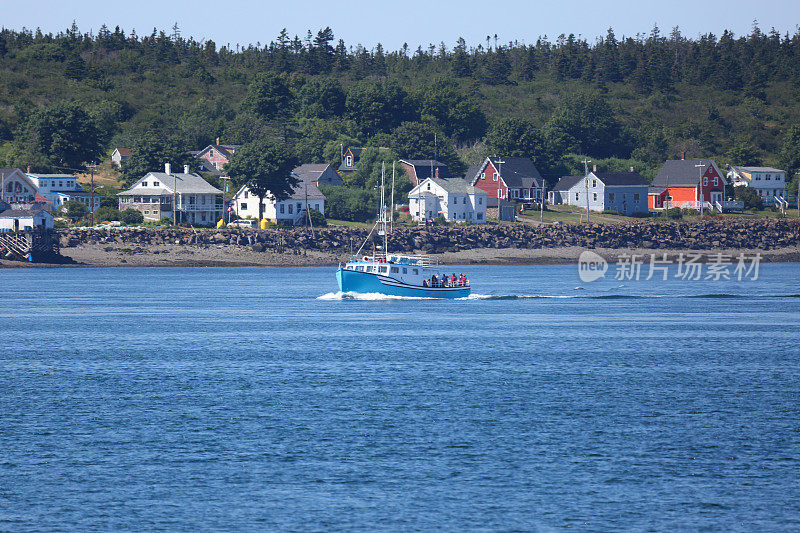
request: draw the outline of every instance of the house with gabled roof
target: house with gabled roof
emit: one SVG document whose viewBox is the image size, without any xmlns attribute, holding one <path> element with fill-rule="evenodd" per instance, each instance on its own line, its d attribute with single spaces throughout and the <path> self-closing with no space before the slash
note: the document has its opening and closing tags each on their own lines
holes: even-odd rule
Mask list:
<svg viewBox="0 0 800 533">
<path fill-rule="evenodd" d="M 475 175 L 471 179 L 470 184 L 485 191 L 490 202 L 497 203 L 497 199 L 527 203 L 541 200 L 544 181 L 542 177 L 532 160 L 526 157 L 499 157 L 495 156 L 486 158 Z"/>
<path fill-rule="evenodd" d="M 702 201 L 708 207 L 718 204 L 723 205 L 725 189 L 725 181 L 717 165 L 713 159 L 685 159 L 685 152 L 680 160 L 667 160 L 657 174 L 648 193 L 648 206 L 653 209 L 661 209 L 667 207 L 677 207 L 699 209 Z"/>
<path fill-rule="evenodd" d="M 317 186 L 325 185 L 330 186 L 335 186 L 342 185 L 342 181 L 341 177 L 332 165 L 324 163 L 322 164 L 303 164 L 293 169 L 292 175 L 301 180 L 305 181 L 309 181 L 313 183 Z"/>
<path fill-rule="evenodd" d="M 163 217 L 171 219 L 177 223 L 186 223 L 191 225 L 208 226 L 214 225 L 222 216 L 223 207 L 222 192 L 197 174 L 189 172 L 189 166 L 185 166 L 182 173 L 172 173 L 171 165 L 166 163 L 164 172 L 149 172 L 133 184 L 129 189 L 118 194 L 120 210 L 133 209 L 141 212 L 146 220 L 157 221 Z"/>
<path fill-rule="evenodd" d="M 199 165 L 201 170 L 215 174 L 219 174 L 223 172 L 225 166 L 233 155 L 240 147 L 240 145 L 234 145 L 220 144 L 220 140 L 218 137 L 215 144 L 210 145 L 203 149 L 195 152 L 190 152 L 194 157 L 200 160 Z"/>
<path fill-rule="evenodd" d="M 770 167 L 738 166 L 731 166 L 727 176 L 734 187 L 749 187 L 754 189 L 762 199 L 765 204 L 773 204 L 788 197 L 788 186 L 786 178 L 786 171 Z"/>
<path fill-rule="evenodd" d="M 627 216 L 648 213 L 647 199 L 649 185 L 646 179 L 631 168 L 629 172 L 603 172 L 595 170 L 589 172 L 587 176 L 578 176 L 576 181 L 574 176 L 562 178 L 559 194 L 562 198 L 566 198 L 566 204 L 580 207 L 599 212 L 606 211 L 614 211 Z"/>
<path fill-rule="evenodd" d="M 341 163 L 338 169 L 339 174 L 344 176 L 351 174 L 358 170 L 358 162 L 363 152 L 369 148 L 373 148 L 379 151 L 388 151 L 390 148 L 382 147 L 349 147 L 344 149 L 341 156 Z"/>
<path fill-rule="evenodd" d="M 130 149 L 126 148 L 119 148 L 115 148 L 111 155 L 111 165 L 117 168 L 121 168 L 123 162 L 127 160 L 131 157 L 131 153 Z"/>
<path fill-rule="evenodd" d="M 548 202 L 553 205 L 565 204 L 569 204 L 569 190 L 585 176 L 580 175 L 578 176 L 564 176 L 560 178 L 558 182 L 554 185 L 552 189 L 547 192 L 548 196 Z"/>
<path fill-rule="evenodd" d="M 469 184 L 466 180 L 460 179 L 429 178 L 425 179 L 408 193 L 409 203 L 409 212 L 414 220 L 421 221 L 426 221 L 434 219 L 441 214 L 447 221 L 459 222 L 486 223 L 487 196 L 485 191 Z"/>
<path fill-rule="evenodd" d="M 0 168 L 0 201 L 4 201 L 10 203 L 35 203 L 38 190 L 36 183 L 27 175 L 17 168 Z"/>
<path fill-rule="evenodd" d="M 276 223 L 286 225 L 295 225 L 303 223 L 307 216 L 308 209 L 313 209 L 325 215 L 325 196 L 312 180 L 300 180 L 288 198 L 278 201 L 268 194 L 263 201 L 261 213 L 264 218 Z M 244 218 L 259 219 L 259 197 L 253 193 L 248 186 L 243 186 L 234 196 L 232 200 L 233 209 L 238 217 Z"/>
<path fill-rule="evenodd" d="M 436 160 L 428 159 L 422 159 L 418 160 L 410 159 L 401 159 L 399 161 L 409 178 L 413 186 L 417 186 L 422 181 L 431 177 L 442 179 L 449 179 L 450 175 L 448 167 L 446 164 Z"/>
<path fill-rule="evenodd" d="M 100 195 L 94 194 L 90 191 L 85 190 L 82 185 L 78 182 L 76 175 L 66 174 L 50 174 L 28 173 L 27 176 L 35 185 L 37 189 L 37 197 L 35 201 L 43 201 L 57 208 L 70 201 L 78 201 L 82 203 L 93 212 L 100 208 L 102 199 Z"/>
</svg>

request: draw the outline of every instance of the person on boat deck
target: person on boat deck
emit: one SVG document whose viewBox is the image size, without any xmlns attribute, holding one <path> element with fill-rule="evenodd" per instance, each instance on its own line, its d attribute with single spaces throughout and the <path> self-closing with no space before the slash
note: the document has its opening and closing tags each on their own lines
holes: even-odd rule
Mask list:
<svg viewBox="0 0 800 533">
<path fill-rule="evenodd" d="M 450 281 L 452 286 L 455 286 L 456 284 L 457 279 L 455 273 L 452 273 Z"/>
</svg>

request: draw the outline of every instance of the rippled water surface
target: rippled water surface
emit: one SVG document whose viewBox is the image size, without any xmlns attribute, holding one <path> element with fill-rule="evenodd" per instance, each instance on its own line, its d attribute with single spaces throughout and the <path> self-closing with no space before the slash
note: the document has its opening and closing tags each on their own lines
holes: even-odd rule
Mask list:
<svg viewBox="0 0 800 533">
<path fill-rule="evenodd" d="M 463 301 L 353 299 L 337 294 L 331 268 L 233 269 L 61 269 L 0 271 L 0 530 L 190 530 L 205 529 L 356 530 L 601 530 L 616 529 L 799 530 L 800 521 L 800 264 L 762 265 L 759 281 L 605 281 L 581 284 L 575 266 L 467 267 L 476 295 Z"/>
</svg>

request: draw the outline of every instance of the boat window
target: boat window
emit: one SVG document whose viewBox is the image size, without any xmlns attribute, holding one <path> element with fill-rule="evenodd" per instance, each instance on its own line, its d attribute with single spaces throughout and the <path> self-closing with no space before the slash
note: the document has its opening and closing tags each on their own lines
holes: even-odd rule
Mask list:
<svg viewBox="0 0 800 533">
<path fill-rule="evenodd" d="M 399 268 L 397 267 L 391 267 L 391 273 L 399 273 Z"/>
<path fill-rule="evenodd" d="M 364 267 L 363 266 L 360 266 L 356 267 L 356 269 L 357 271 L 362 272 L 364 271 Z"/>
<path fill-rule="evenodd" d="M 413 269 L 413 274 L 416 274 L 414 275 L 418 274 L 418 269 L 414 268 L 416 269 Z"/>
<path fill-rule="evenodd" d="M 381 267 L 380 267 L 379 271 L 384 273 L 387 272 L 387 267 L 383 266 Z"/>
<path fill-rule="evenodd" d="M 403 273 L 406 274 L 407 274 L 407 268 L 404 267 L 403 269 Z"/>
<path fill-rule="evenodd" d="M 369 272 L 373 272 L 374 268 L 373 266 L 368 266 L 366 271 Z"/>
</svg>

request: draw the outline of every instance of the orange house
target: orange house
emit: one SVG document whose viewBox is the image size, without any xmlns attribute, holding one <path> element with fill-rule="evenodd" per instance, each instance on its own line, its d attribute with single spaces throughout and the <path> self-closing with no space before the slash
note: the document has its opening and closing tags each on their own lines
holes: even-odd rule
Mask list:
<svg viewBox="0 0 800 533">
<path fill-rule="evenodd" d="M 682 159 L 678 160 L 669 160 L 664 163 L 648 191 L 648 206 L 652 209 L 660 209 L 666 207 L 682 207 L 699 208 L 700 202 L 720 202 L 724 201 L 725 181 L 716 163 L 710 159 Z"/>
</svg>

